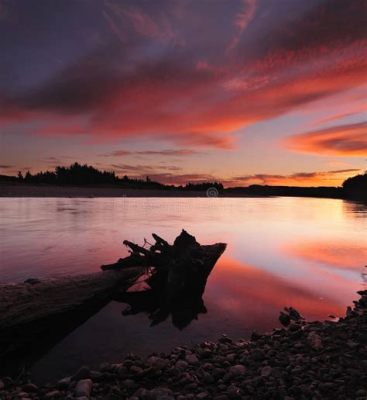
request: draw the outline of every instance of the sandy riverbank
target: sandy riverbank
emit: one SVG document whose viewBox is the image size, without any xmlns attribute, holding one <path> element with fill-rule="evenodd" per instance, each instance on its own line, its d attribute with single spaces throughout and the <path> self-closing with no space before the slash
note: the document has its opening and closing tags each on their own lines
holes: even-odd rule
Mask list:
<svg viewBox="0 0 367 400">
<path fill-rule="evenodd" d="M 366 375 L 367 371 L 367 290 L 358 292 L 361 297 L 352 309 L 348 307 L 345 317 L 335 322 L 306 322 L 298 317 L 298 313 L 293 311 L 283 314 L 283 322 L 290 324 L 284 329 L 274 329 L 272 333 L 263 335 L 253 334 L 251 341 L 241 340 L 234 341 L 224 335 L 216 342 L 205 342 L 193 348 L 181 347 L 176 348 L 169 354 L 153 354 L 145 359 L 130 354 L 119 364 L 105 364 L 95 371 L 83 366 L 74 376 L 65 378 L 56 383 L 38 387 L 30 382 L 15 382 L 9 378 L 0 378 L 0 399 L 5 400 L 77 399 L 114 400 L 124 399 L 137 400 L 234 400 L 239 399 L 300 400 L 304 399 L 365 400 L 367 395 Z"/>
</svg>

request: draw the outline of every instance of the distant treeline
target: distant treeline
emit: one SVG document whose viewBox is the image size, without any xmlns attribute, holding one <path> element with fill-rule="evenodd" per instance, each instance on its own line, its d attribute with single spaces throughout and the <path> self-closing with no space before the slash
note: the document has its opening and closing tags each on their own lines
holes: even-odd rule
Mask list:
<svg viewBox="0 0 367 400">
<path fill-rule="evenodd" d="M 167 185 L 151 180 L 148 175 L 145 179 L 131 178 L 127 176 L 119 177 L 112 171 L 101 171 L 91 166 L 75 163 L 67 167 L 56 167 L 54 171 L 49 171 L 32 174 L 28 171 L 24 176 L 20 171 L 17 178 L 12 179 L 21 182 L 38 185 L 43 184 L 51 185 L 86 186 L 98 185 L 115 186 L 122 188 L 140 188 L 149 189 L 170 190 L 174 189 L 204 191 L 214 186 L 220 193 L 223 189 L 223 185 L 217 182 L 195 183 L 188 183 L 182 186 Z M 8 179 L 12 177 L 7 177 Z"/>
<path fill-rule="evenodd" d="M 226 193 L 234 195 L 247 195 L 270 196 L 283 196 L 316 197 L 339 198 L 362 200 L 367 200 L 367 171 L 363 174 L 349 178 L 343 182 L 342 187 L 329 187 L 325 186 L 313 187 L 278 186 L 258 185 L 253 185 L 246 187 L 237 187 L 225 189 Z"/>
<path fill-rule="evenodd" d="M 343 194 L 346 198 L 357 199 L 367 200 L 367 171 L 363 174 L 357 175 L 353 177 L 349 178 L 344 181 L 342 186 Z"/>
<path fill-rule="evenodd" d="M 234 187 L 224 189 L 223 185 L 219 182 L 189 183 L 183 186 L 166 185 L 158 182 L 152 181 L 148 176 L 144 179 L 132 178 L 127 176 L 119 177 L 112 171 L 101 171 L 91 166 L 75 163 L 67 167 L 56 167 L 54 171 L 40 172 L 34 175 L 27 171 L 24 177 L 20 171 L 17 177 L 13 177 L 0 175 L 0 180 L 6 182 L 20 182 L 38 185 L 56 185 L 89 186 L 98 185 L 117 186 L 121 188 L 151 189 L 160 190 L 206 191 L 210 188 L 217 188 L 218 194 L 234 196 L 241 196 L 245 195 L 252 196 L 289 196 L 312 197 L 345 198 L 367 200 L 367 171 L 363 174 L 349 178 L 343 182 L 342 187 L 304 187 L 282 186 L 253 185 L 246 187 Z"/>
<path fill-rule="evenodd" d="M 266 196 L 280 196 L 303 197 L 316 197 L 339 198 L 343 197 L 343 192 L 342 188 L 338 187 L 304 187 L 282 186 L 255 185 L 251 185 L 247 187 L 237 187 L 225 189 L 227 193 L 233 195 L 243 195 Z"/>
</svg>

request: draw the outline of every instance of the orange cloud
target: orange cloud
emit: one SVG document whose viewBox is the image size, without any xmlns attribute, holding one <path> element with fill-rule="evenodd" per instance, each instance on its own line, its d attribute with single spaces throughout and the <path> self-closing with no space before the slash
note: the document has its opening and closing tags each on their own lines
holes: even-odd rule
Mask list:
<svg viewBox="0 0 367 400">
<path fill-rule="evenodd" d="M 291 136 L 285 141 L 285 145 L 290 149 L 302 152 L 318 154 L 324 154 L 338 156 L 367 156 L 367 122 L 363 122 L 361 123 L 349 124 L 313 131 Z"/>
<path fill-rule="evenodd" d="M 103 3 L 103 21 L 113 35 L 114 41 L 107 41 L 62 69 L 58 68 L 47 75 L 47 79 L 15 90 L 11 87 L 0 93 L 0 121 L 7 124 L 25 121 L 42 122 L 42 129 L 36 124 L 31 133 L 44 134 L 86 134 L 106 140 L 123 138 L 150 137 L 167 139 L 186 145 L 230 148 L 234 146 L 234 131 L 252 124 L 282 115 L 311 103 L 363 85 L 367 71 L 365 28 L 361 17 L 362 1 L 348 2 L 336 0 L 338 7 L 328 3 L 322 7 L 316 1 L 307 6 L 290 7 L 285 21 L 277 9 L 287 4 L 265 6 L 259 1 L 252 0 L 207 6 L 205 2 L 189 2 L 178 7 L 176 2 L 162 2 L 162 8 L 146 2 L 144 7 L 130 6 L 111 0 Z M 225 51 L 235 34 L 237 43 L 230 55 Z M 222 23 L 224 12 L 228 13 L 228 26 Z M 78 116 L 80 124 L 73 123 Z M 351 18 L 345 19 L 346 12 Z"/>
</svg>

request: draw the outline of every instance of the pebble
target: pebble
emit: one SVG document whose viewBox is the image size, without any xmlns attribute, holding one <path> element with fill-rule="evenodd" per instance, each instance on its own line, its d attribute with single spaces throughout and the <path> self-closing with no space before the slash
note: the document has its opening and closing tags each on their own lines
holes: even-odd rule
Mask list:
<svg viewBox="0 0 367 400">
<path fill-rule="evenodd" d="M 58 381 L 58 387 L 61 389 L 65 389 L 69 387 L 71 383 L 71 377 L 66 377 Z"/>
<path fill-rule="evenodd" d="M 187 354 L 185 358 L 188 363 L 191 364 L 198 364 L 199 361 L 196 355 L 194 354 Z"/>
<path fill-rule="evenodd" d="M 186 361 L 182 360 L 178 360 L 175 365 L 175 367 L 179 369 L 184 370 L 188 368 L 188 363 Z"/>
<path fill-rule="evenodd" d="M 75 389 L 75 396 L 77 397 L 81 397 L 85 396 L 85 397 L 89 398 L 92 390 L 93 383 L 91 379 L 82 379 L 77 382 Z"/>
<path fill-rule="evenodd" d="M 38 387 L 35 384 L 29 383 L 26 384 L 22 386 L 24 387 L 22 387 L 23 391 L 27 392 L 28 393 L 36 392 L 38 391 Z"/>
<path fill-rule="evenodd" d="M 273 399 L 292 400 L 303 399 L 323 400 L 366 399 L 365 379 L 367 367 L 367 301 L 357 302 L 347 318 L 341 318 L 334 322 L 306 322 L 295 313 L 294 309 L 286 309 L 287 313 L 292 316 L 291 321 L 286 328 L 275 329 L 272 333 L 255 336 L 253 341 L 233 341 L 224 335 L 217 343 L 204 342 L 190 350 L 184 346 L 178 347 L 168 355 L 154 354 L 145 360 L 130 354 L 121 364 L 104 364 L 95 372 L 84 366 L 72 377 L 62 379 L 54 386 L 39 387 L 29 382 L 15 382 L 9 378 L 3 376 L 0 381 L 0 399 L 41 400 L 123 400 L 252 400 Z M 363 298 L 367 299 L 367 291 L 363 291 Z M 207 356 L 203 357 L 205 351 L 209 352 Z"/>
<path fill-rule="evenodd" d="M 169 363 L 168 360 L 158 357 L 152 356 L 149 359 L 148 357 L 147 363 L 149 366 L 155 369 L 163 369 L 168 366 Z"/>
<path fill-rule="evenodd" d="M 48 399 L 53 399 L 60 398 L 62 397 L 62 393 L 58 390 L 53 390 L 51 391 L 46 393 L 45 398 Z"/>
<path fill-rule="evenodd" d="M 237 376 L 244 375 L 246 372 L 246 367 L 242 365 L 238 364 L 239 365 L 235 365 L 230 368 L 229 371 L 230 376 Z"/>
<path fill-rule="evenodd" d="M 315 350 L 319 350 L 323 348 L 321 337 L 315 332 L 310 332 L 307 337 L 309 343 L 311 347 Z"/>
<path fill-rule="evenodd" d="M 266 377 L 270 376 L 272 372 L 272 368 L 270 366 L 266 366 L 261 369 L 261 375 L 262 377 Z"/>
</svg>

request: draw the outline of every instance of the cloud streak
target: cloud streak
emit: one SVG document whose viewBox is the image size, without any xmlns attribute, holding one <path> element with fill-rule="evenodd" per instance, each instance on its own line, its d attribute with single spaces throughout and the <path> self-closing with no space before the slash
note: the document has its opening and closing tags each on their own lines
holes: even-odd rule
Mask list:
<svg viewBox="0 0 367 400">
<path fill-rule="evenodd" d="M 106 157 L 113 157 L 133 155 L 150 156 L 176 157 L 182 157 L 189 156 L 199 153 L 192 149 L 186 149 L 175 149 L 153 150 L 143 150 L 139 151 L 121 150 L 117 150 L 106 154 L 100 155 Z"/>
<path fill-rule="evenodd" d="M 341 156 L 347 156 L 362 157 L 367 156 L 367 122 L 360 122 L 362 123 L 346 124 L 308 132 L 288 137 L 285 142 L 285 145 L 292 150 L 308 153 L 324 155 Z"/>
<path fill-rule="evenodd" d="M 224 11 L 232 15 L 227 25 L 212 28 L 211 21 L 202 14 L 200 24 L 192 17 L 203 11 L 204 4 L 194 4 L 180 8 L 176 3 L 162 2 L 162 12 L 140 8 L 138 3 L 133 9 L 120 2 L 107 2 L 104 11 L 109 15 L 107 23 L 112 33 L 118 29 L 120 40 L 111 40 L 50 75 L 45 81 L 26 89 L 16 91 L 8 90 L 0 92 L 0 124 L 14 124 L 20 121 L 42 122 L 43 128 L 34 128 L 33 133 L 45 135 L 73 135 L 84 134 L 102 140 L 133 138 L 154 138 L 168 140 L 183 146 L 200 146 L 227 149 L 235 146 L 235 132 L 252 124 L 286 114 L 303 106 L 362 85 L 367 69 L 365 32 L 362 28 L 361 11 L 365 6 L 358 0 L 354 2 L 337 1 L 338 7 L 327 1 L 321 6 L 319 1 L 311 0 L 306 9 L 291 7 L 289 18 L 286 22 L 279 17 L 276 3 L 270 2 L 267 8 L 262 1 L 247 0 L 233 3 L 235 7 L 216 6 L 210 10 L 210 17 L 219 18 Z M 212 49 L 213 41 L 221 45 L 221 37 L 233 38 L 233 28 L 237 42 L 233 53 L 223 58 L 220 48 Z M 207 26 L 213 36 L 199 40 L 189 32 Z M 176 41 L 162 44 L 161 38 L 173 38 L 171 26 L 177 26 Z M 269 40 L 259 41 L 265 33 Z M 347 11 L 349 19 L 343 18 Z"/>
</svg>

